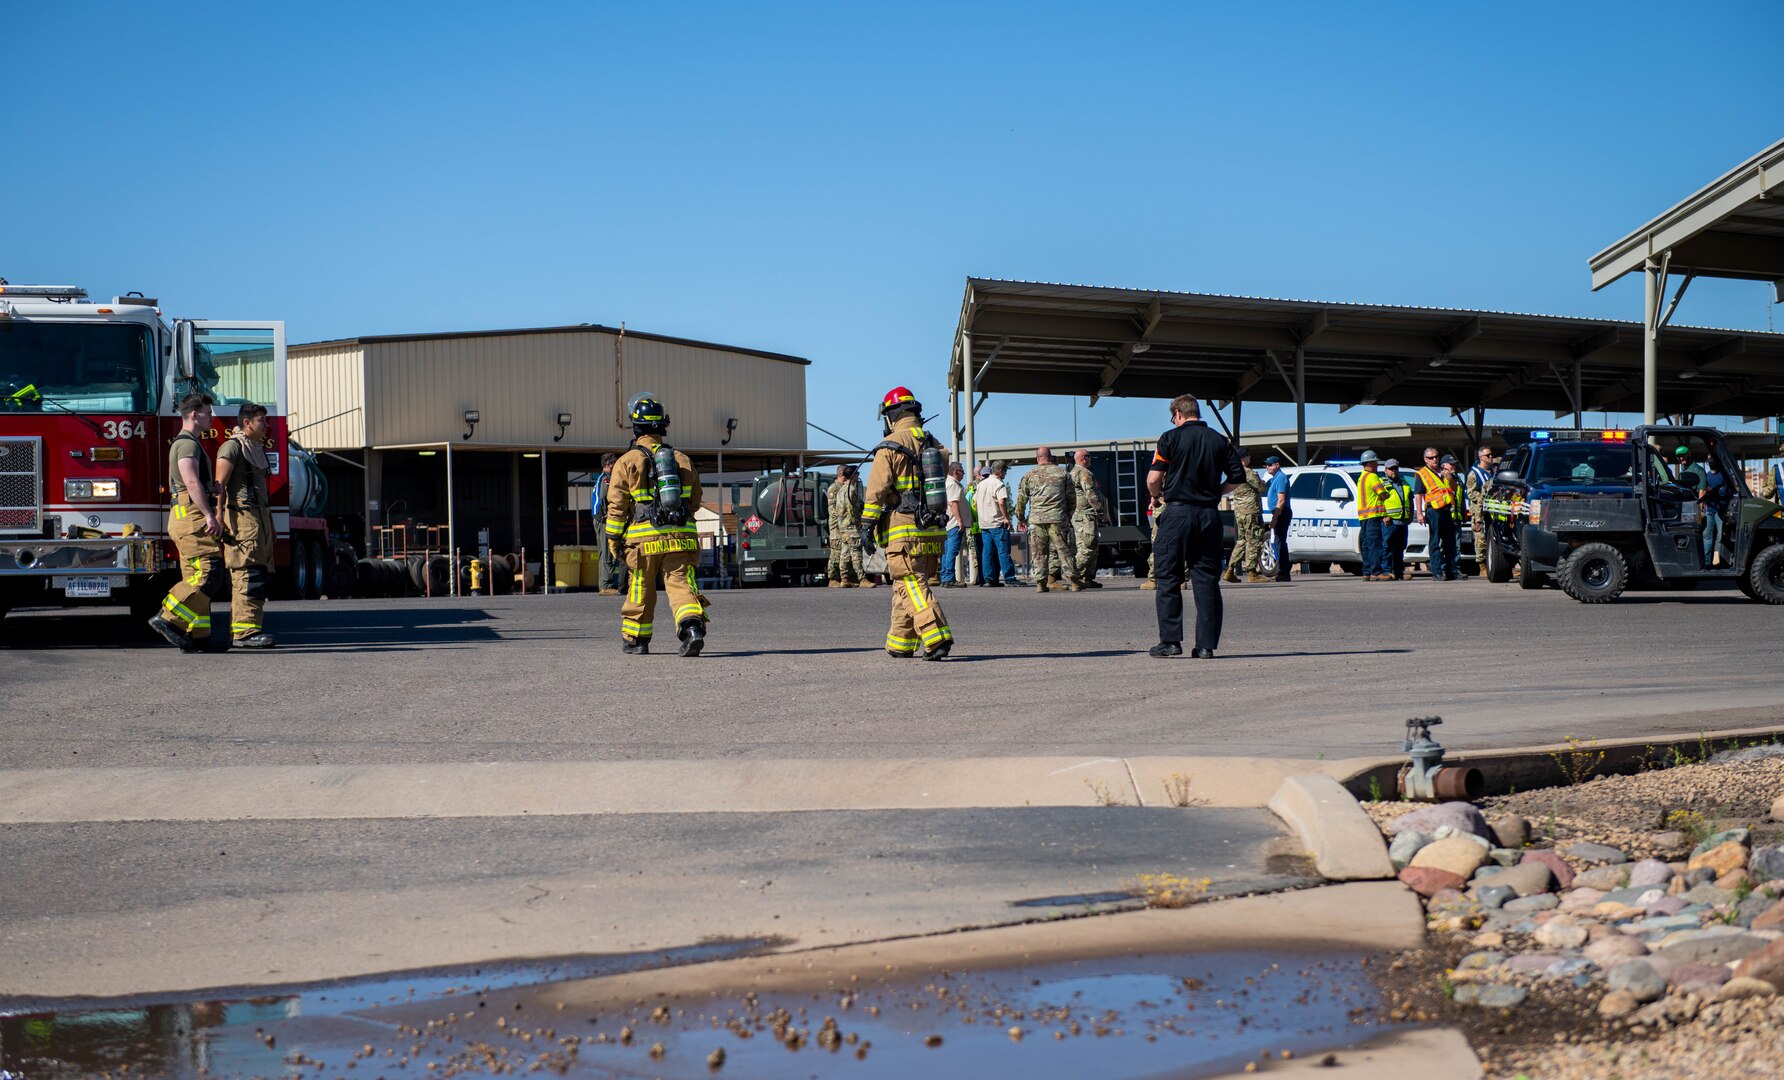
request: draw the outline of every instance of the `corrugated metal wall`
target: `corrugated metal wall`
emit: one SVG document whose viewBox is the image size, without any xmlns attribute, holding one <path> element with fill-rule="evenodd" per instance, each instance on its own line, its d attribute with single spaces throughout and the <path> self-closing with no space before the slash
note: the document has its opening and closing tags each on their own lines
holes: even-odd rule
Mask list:
<svg viewBox="0 0 1784 1080">
<path fill-rule="evenodd" d="M 798 448 L 806 446 L 805 366 L 736 352 L 625 337 L 623 386 L 615 394 L 615 334 L 582 332 L 370 343 L 365 348 L 365 432 L 370 445 L 387 446 L 449 441 L 465 445 L 542 445 L 557 449 L 618 447 L 629 441 L 630 428 L 616 423 L 617 411 L 633 394 L 646 389 L 661 395 L 672 416 L 672 442 L 687 447 L 717 447 L 724 438 L 726 417 L 739 418 L 732 446 Z M 462 441 L 464 410 L 476 409 L 482 417 L 469 444 Z M 562 443 L 553 444 L 557 413 L 570 412 L 575 419 Z"/>
<path fill-rule="evenodd" d="M 298 441 L 308 448 L 333 450 L 358 449 L 367 445 L 364 403 L 364 374 L 363 351 L 358 345 L 344 348 L 293 348 L 288 351 L 288 387 L 292 428 L 315 424 L 296 434 Z"/>
</svg>

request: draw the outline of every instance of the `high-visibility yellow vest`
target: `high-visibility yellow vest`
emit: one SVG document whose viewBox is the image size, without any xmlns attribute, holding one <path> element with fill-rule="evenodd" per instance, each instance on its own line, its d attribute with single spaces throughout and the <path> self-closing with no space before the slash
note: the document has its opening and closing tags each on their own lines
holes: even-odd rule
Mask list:
<svg viewBox="0 0 1784 1080">
<path fill-rule="evenodd" d="M 1426 467 L 1422 467 L 1417 471 L 1424 488 L 1424 497 L 1429 508 L 1442 509 L 1455 505 L 1458 501 L 1454 477 L 1446 481 L 1440 474 Z"/>
<path fill-rule="evenodd" d="M 1412 516 L 1412 495 L 1410 483 L 1403 478 L 1397 481 L 1383 477 L 1383 483 L 1385 490 L 1383 501 L 1384 517 L 1395 520 L 1409 520 Z"/>
<path fill-rule="evenodd" d="M 1385 516 L 1385 500 L 1387 484 L 1386 479 L 1376 473 L 1365 470 L 1359 475 L 1359 519 L 1366 520 Z"/>
</svg>

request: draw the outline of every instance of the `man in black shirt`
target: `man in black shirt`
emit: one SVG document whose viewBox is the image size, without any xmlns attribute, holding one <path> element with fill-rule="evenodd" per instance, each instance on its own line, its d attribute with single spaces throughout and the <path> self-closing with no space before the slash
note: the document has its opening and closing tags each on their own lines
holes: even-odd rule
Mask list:
<svg viewBox="0 0 1784 1080">
<path fill-rule="evenodd" d="M 1160 641 L 1149 653 L 1156 658 L 1182 655 L 1182 581 L 1187 564 L 1196 608 L 1196 632 L 1192 657 L 1212 658 L 1220 640 L 1223 608 L 1218 581 L 1224 547 L 1218 504 L 1221 496 L 1235 489 L 1245 477 L 1237 452 L 1226 438 L 1213 431 L 1200 419 L 1199 404 L 1192 395 L 1176 397 L 1171 406 L 1172 428 L 1160 436 L 1147 482 L 1151 497 L 1164 500 L 1152 551 Z"/>
</svg>

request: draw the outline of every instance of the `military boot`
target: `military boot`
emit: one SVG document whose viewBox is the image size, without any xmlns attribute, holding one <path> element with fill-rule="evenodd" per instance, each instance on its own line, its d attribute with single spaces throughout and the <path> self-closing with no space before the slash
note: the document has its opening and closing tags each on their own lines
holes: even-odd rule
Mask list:
<svg viewBox="0 0 1784 1080">
<path fill-rule="evenodd" d="M 870 579 L 864 579 L 859 582 L 859 588 L 870 589 L 877 587 L 877 583 Z"/>
<path fill-rule="evenodd" d="M 680 640 L 679 655 L 686 657 L 697 657 L 702 651 L 705 637 L 704 625 L 699 619 L 693 619 L 681 624 L 678 635 Z"/>
<path fill-rule="evenodd" d="M 1157 588 L 1155 580 L 1149 578 L 1142 582 L 1139 587 L 1143 591 L 1153 591 Z"/>
<path fill-rule="evenodd" d="M 1050 591 L 1049 586 L 1046 579 L 1042 579 L 1037 583 L 1035 591 L 1039 593 L 1046 593 Z"/>
<path fill-rule="evenodd" d="M 827 583 L 827 588 L 840 588 L 845 587 L 845 583 L 837 579 L 830 579 Z"/>
<path fill-rule="evenodd" d="M 1249 572 L 1246 577 L 1246 583 L 1254 584 L 1271 583 L 1274 579 L 1265 576 L 1259 573 L 1253 572 Z"/>
<path fill-rule="evenodd" d="M 1239 578 L 1230 566 L 1221 576 L 1221 580 L 1227 583 L 1235 584 L 1239 583 Z"/>
</svg>

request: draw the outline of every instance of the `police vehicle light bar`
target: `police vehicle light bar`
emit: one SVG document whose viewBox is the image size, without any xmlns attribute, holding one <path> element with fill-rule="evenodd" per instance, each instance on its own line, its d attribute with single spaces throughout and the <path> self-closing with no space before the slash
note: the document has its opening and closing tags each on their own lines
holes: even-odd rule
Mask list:
<svg viewBox="0 0 1784 1080">
<path fill-rule="evenodd" d="M 1627 442 L 1629 437 L 1628 430 L 1606 430 L 1601 433 L 1601 440 L 1607 442 Z"/>
<path fill-rule="evenodd" d="M 1550 441 L 1552 437 L 1552 433 L 1548 430 L 1543 430 L 1539 429 L 1530 431 L 1529 435 L 1530 441 Z"/>
<path fill-rule="evenodd" d="M 0 284 L 0 295 L 16 298 L 21 297 L 29 297 L 68 300 L 86 298 L 88 294 L 84 288 L 72 286 L 37 286 Z"/>
</svg>

